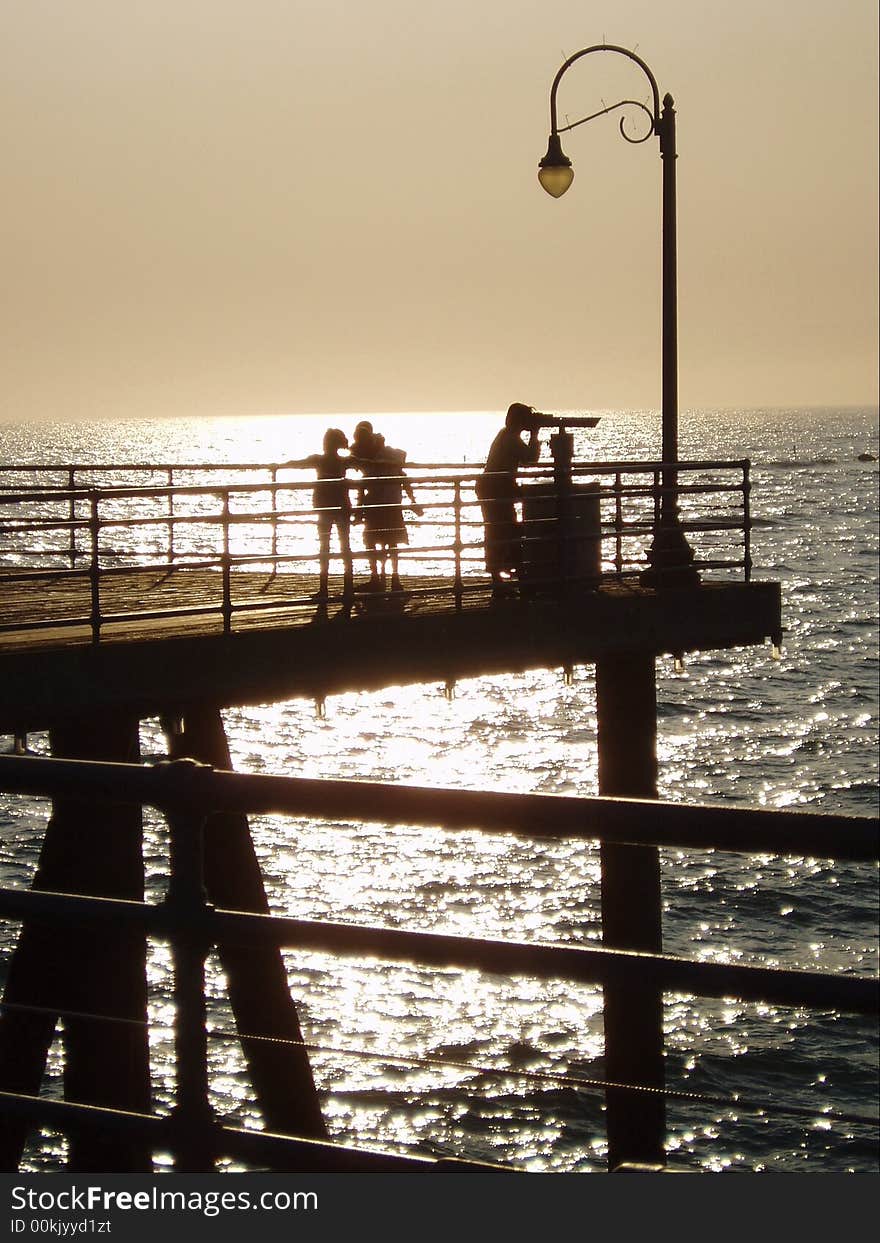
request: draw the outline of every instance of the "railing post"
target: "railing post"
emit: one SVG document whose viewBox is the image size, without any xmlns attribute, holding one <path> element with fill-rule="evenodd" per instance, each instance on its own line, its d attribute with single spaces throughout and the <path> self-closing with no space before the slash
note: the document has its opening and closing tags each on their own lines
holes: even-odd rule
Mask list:
<svg viewBox="0 0 880 1243">
<path fill-rule="evenodd" d="M 215 1116 L 210 1102 L 209 1089 L 204 962 L 211 943 L 208 928 L 211 906 L 207 903 L 204 881 L 203 829 L 205 812 L 183 797 L 167 810 L 170 837 L 170 873 L 166 905 L 176 924 L 172 936 L 172 956 L 174 966 L 176 1097 L 171 1116 L 175 1164 L 178 1172 L 204 1172 L 213 1170 Z M 177 760 L 168 765 L 186 780 L 198 766 L 189 760 Z"/>
<path fill-rule="evenodd" d="M 454 483 L 454 519 L 455 523 L 454 546 L 455 563 L 454 592 L 456 609 L 460 611 L 462 607 L 463 590 L 462 571 L 462 504 L 461 481 L 456 479 Z"/>
<path fill-rule="evenodd" d="M 550 439 L 550 446 L 554 464 L 555 504 L 558 538 L 558 566 L 559 586 L 564 589 L 572 577 L 572 563 L 575 546 L 573 542 L 572 466 L 573 456 L 573 434 L 560 428 Z"/>
<path fill-rule="evenodd" d="M 272 505 L 272 543 L 271 547 L 272 561 L 272 574 L 274 575 L 277 571 L 278 539 L 278 523 L 277 502 L 278 488 L 277 484 L 278 466 L 272 464 L 271 471 L 271 479 L 272 485 L 271 489 Z"/>
<path fill-rule="evenodd" d="M 622 530 L 623 520 L 622 497 L 622 473 L 618 470 L 615 475 L 615 560 L 615 564 L 618 575 L 622 573 L 623 564 L 622 549 Z"/>
<path fill-rule="evenodd" d="M 91 638 L 93 644 L 98 644 L 100 636 L 101 617 L 100 602 L 100 592 L 99 503 L 97 490 L 91 489 L 89 495 L 89 504 L 90 510 L 89 523 L 91 558 L 89 573 L 91 602 L 90 613 Z"/>
<path fill-rule="evenodd" d="M 751 549 L 751 530 L 750 497 L 751 486 L 750 475 L 750 460 L 744 460 L 742 464 L 743 474 L 742 490 L 743 494 L 743 513 L 744 573 L 745 581 L 750 583 L 752 566 Z"/>
<path fill-rule="evenodd" d="M 229 489 L 224 489 L 223 494 L 222 520 L 223 528 L 222 575 L 222 604 L 223 626 L 224 633 L 231 633 L 232 602 L 231 597 L 231 564 L 230 541 L 230 494 Z"/>
<path fill-rule="evenodd" d="M 167 469 L 167 484 L 169 489 L 168 498 L 168 558 L 169 564 L 173 562 L 175 556 L 174 543 L 174 521 L 173 468 L 169 466 Z"/>
<path fill-rule="evenodd" d="M 658 541 L 660 528 L 662 507 L 662 498 L 661 473 L 655 470 L 653 476 L 653 502 L 654 510 L 652 536 L 652 545 Z M 658 566 L 656 571 L 658 578 L 658 583 L 662 578 L 662 568 Z"/>
<path fill-rule="evenodd" d="M 76 504 L 74 495 L 75 483 L 75 467 L 69 467 L 67 472 L 68 486 L 70 493 L 68 505 L 68 515 L 70 524 L 69 539 L 69 560 L 71 569 L 75 568 L 76 558 L 76 529 L 75 525 L 76 515 Z"/>
</svg>

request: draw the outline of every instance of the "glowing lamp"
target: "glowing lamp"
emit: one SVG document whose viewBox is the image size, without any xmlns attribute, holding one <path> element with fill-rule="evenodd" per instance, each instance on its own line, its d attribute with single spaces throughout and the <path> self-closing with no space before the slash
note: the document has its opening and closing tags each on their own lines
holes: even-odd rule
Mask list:
<svg viewBox="0 0 880 1243">
<path fill-rule="evenodd" d="M 570 159 L 563 153 L 558 133 L 552 132 L 549 138 L 547 153 L 539 162 L 538 173 L 539 182 L 546 192 L 555 198 L 561 197 L 567 190 L 573 181 L 574 173 Z"/>
</svg>

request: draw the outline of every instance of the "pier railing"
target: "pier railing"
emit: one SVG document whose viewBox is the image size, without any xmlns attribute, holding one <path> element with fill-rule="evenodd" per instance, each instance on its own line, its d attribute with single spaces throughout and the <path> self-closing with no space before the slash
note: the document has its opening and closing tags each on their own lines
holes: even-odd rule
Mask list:
<svg viewBox="0 0 880 1243">
<path fill-rule="evenodd" d="M 108 624 L 213 615 L 227 632 L 248 615 L 313 606 L 318 579 L 318 515 L 312 503 L 315 479 L 279 464 L 198 465 L 5 467 L 0 472 L 0 600 L 20 597 L 20 607 L 0 613 L 0 631 L 87 626 L 95 643 Z M 659 523 L 669 475 L 658 462 L 576 463 L 562 502 L 552 466 L 522 471 L 518 500 L 522 556 L 521 591 L 594 589 L 610 582 L 638 582 Z M 398 547 L 400 591 L 446 599 L 457 610 L 484 599 L 490 582 L 485 566 L 485 519 L 476 492 L 478 470 L 428 463 L 378 482 L 412 487 L 418 512 L 404 499 L 406 538 Z M 750 580 L 752 564 L 749 461 L 680 462 L 673 489 L 683 529 L 695 554 L 694 567 L 704 579 Z M 360 593 L 372 554 L 360 532 L 369 524 L 370 506 L 359 502 L 360 478 L 348 480 L 353 512 L 351 536 L 355 581 L 349 588 L 334 531 L 328 592 L 330 600 Z M 39 597 L 40 609 L 29 617 L 24 602 L 28 594 Z M 674 573 L 677 567 L 664 564 L 655 574 Z"/>
<path fill-rule="evenodd" d="M 860 818 L 657 803 L 638 800 L 488 793 L 236 774 L 181 760 L 148 766 L 4 756 L 0 758 L 0 790 L 21 794 L 141 804 L 157 808 L 169 820 L 170 852 L 167 897 L 159 904 L 5 888 L 0 891 L 0 916 L 25 922 L 106 929 L 109 936 L 128 930 L 170 942 L 173 957 L 176 1048 L 176 1104 L 169 1116 L 133 1113 L 12 1093 L 0 1093 L 0 1113 L 74 1135 L 96 1129 L 132 1136 L 153 1148 L 173 1152 L 178 1170 L 209 1170 L 223 1153 L 278 1170 L 418 1170 L 448 1168 L 449 1163 L 429 1157 L 368 1152 L 343 1145 L 248 1131 L 226 1125 L 212 1110 L 209 1088 L 204 963 L 214 943 L 262 944 L 441 966 L 622 987 L 866 1014 L 878 1012 L 877 978 L 734 964 L 588 946 L 521 943 L 291 918 L 218 909 L 207 904 L 203 882 L 203 825 L 214 810 L 336 818 L 519 834 L 532 838 L 572 838 L 609 843 L 783 854 L 868 862 L 878 860 L 877 822 Z M 608 1084 L 606 1092 L 654 1091 L 631 1084 Z M 816 1110 L 826 1122 L 835 1116 L 823 1105 Z M 774 1102 L 777 1113 L 786 1114 L 785 1102 Z M 453 1168 L 480 1168 L 453 1161 Z M 739 1111 L 750 1106 L 736 1097 Z"/>
</svg>

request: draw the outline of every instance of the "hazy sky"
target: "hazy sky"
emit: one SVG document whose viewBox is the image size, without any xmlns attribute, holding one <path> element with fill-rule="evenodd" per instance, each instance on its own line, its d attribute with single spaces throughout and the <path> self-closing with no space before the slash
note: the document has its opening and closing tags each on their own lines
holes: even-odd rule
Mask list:
<svg viewBox="0 0 880 1243">
<path fill-rule="evenodd" d="M 604 39 L 639 51 L 678 110 L 680 405 L 855 404 L 877 401 L 877 5 L 870 0 L 347 0 L 0 0 L 0 129 L 2 133 L 2 417 L 498 409 L 517 398 L 551 410 L 660 405 L 660 162 L 656 139 L 631 147 L 606 117 L 576 130 L 565 142 L 577 175 L 565 199 L 553 201 L 537 186 L 536 165 L 547 144 L 549 84 L 566 55 Z M 588 57 L 565 77 L 559 107 L 573 119 L 624 96 L 649 97 L 638 67 L 610 54 Z"/>
</svg>

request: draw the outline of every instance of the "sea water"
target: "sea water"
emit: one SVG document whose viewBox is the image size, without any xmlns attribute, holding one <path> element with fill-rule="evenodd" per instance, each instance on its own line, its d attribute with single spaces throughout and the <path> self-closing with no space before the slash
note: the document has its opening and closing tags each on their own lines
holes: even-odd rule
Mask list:
<svg viewBox="0 0 880 1243">
<path fill-rule="evenodd" d="M 781 581 L 785 646 L 777 662 L 767 646 L 689 656 L 682 674 L 665 658 L 658 663 L 660 795 L 675 801 L 876 815 L 878 791 L 878 469 L 858 454 L 878 455 L 877 409 L 689 411 L 680 418 L 683 459 L 751 459 L 754 578 Z M 602 992 L 592 987 L 290 952 L 285 958 L 330 1133 L 351 1143 L 509 1162 L 528 1170 L 587 1171 L 604 1169 Z M 302 700 L 224 713 L 233 761 L 239 771 L 588 796 L 597 792 L 595 687 L 589 667 L 567 684 L 557 669 L 460 681 L 451 701 L 438 685 L 412 686 L 331 697 L 323 717 Z M 668 1146 L 673 1167 L 705 1170 L 876 1171 L 877 1039 L 873 1021 L 827 1012 L 668 995 L 665 1010 L 668 1101 Z M 598 851 L 592 844 L 258 816 L 251 825 L 273 911 L 299 917 L 558 943 L 597 943 L 600 938 Z M 875 868 L 806 857 L 663 850 L 664 947 L 696 958 L 864 975 L 877 972 L 877 876 Z M 327 425 L 351 432 L 360 415 L 0 424 L 0 461 L 7 463 L 277 462 L 315 452 Z M 480 463 L 500 419 L 497 414 L 369 415 L 377 428 L 418 462 Z M 216 1108 L 234 1124 L 260 1126 L 215 961 L 210 964 L 212 1089 Z M 47 815 L 46 802 L 0 795 L 0 880 L 8 886 L 30 884 Z M 596 431 L 578 435 L 578 455 L 595 461 L 658 457 L 661 436 L 656 411 L 594 412 L 603 415 Z M 156 1109 L 168 1109 L 174 1090 L 169 957 L 165 945 L 150 945 L 151 1053 Z M 167 841 L 161 819 L 147 815 L 147 863 L 149 896 L 161 897 L 167 873 Z M 30 1150 L 33 1168 L 47 1168 L 64 1144 L 48 1136 Z M 145 759 L 165 754 L 156 721 L 141 727 Z M 47 1091 L 58 1081 L 58 1052 L 51 1059 Z M 30 737 L 31 748 L 46 751 L 45 738 Z"/>
</svg>

